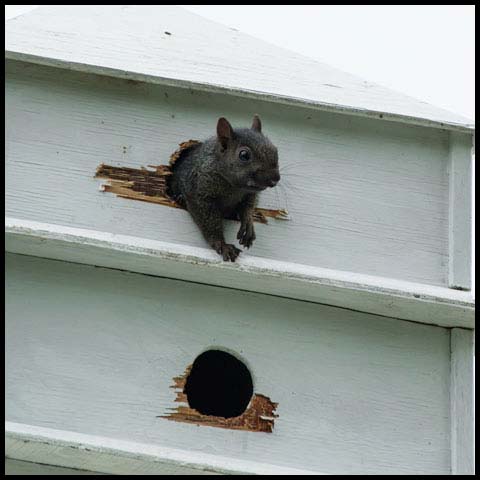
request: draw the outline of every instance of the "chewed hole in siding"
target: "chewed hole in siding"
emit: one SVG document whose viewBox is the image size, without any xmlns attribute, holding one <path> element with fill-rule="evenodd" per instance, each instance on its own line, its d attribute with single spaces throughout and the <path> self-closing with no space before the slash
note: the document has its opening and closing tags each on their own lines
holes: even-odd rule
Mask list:
<svg viewBox="0 0 480 480">
<path fill-rule="evenodd" d="M 179 377 L 175 377 L 173 388 L 177 390 L 177 397 L 174 401 L 182 404 L 166 415 L 159 416 L 169 420 L 230 429 L 272 433 L 274 421 L 278 416 L 275 412 L 277 404 L 273 402 L 265 395 L 254 393 L 252 377 L 246 365 L 236 357 L 226 352 L 218 350 L 208 350 L 197 357 L 192 365 L 188 366 L 184 374 Z"/>
<path fill-rule="evenodd" d="M 185 208 L 173 200 L 168 194 L 168 190 L 169 178 L 172 174 L 172 165 L 181 158 L 183 154 L 193 147 L 201 142 L 194 140 L 190 140 L 180 144 L 178 149 L 170 156 L 169 164 L 164 164 L 155 166 L 149 165 L 152 170 L 143 167 L 139 168 L 120 167 L 101 164 L 97 167 L 95 178 L 107 179 L 107 183 L 101 186 L 101 190 L 115 194 L 119 197 L 127 199 L 159 204 L 165 206 L 176 208 Z M 281 209 L 276 209 L 256 208 L 254 212 L 254 221 L 267 224 L 267 217 L 283 220 L 289 219 L 287 210 Z M 123 153 L 126 153 L 126 147 L 123 147 Z"/>
<path fill-rule="evenodd" d="M 245 411 L 253 394 L 253 383 L 251 375 L 245 364 L 229 353 L 217 350 L 210 350 L 203 353 L 196 358 L 186 382 L 184 389 L 189 406 L 204 415 L 220 416 L 226 418 L 237 417 Z"/>
</svg>

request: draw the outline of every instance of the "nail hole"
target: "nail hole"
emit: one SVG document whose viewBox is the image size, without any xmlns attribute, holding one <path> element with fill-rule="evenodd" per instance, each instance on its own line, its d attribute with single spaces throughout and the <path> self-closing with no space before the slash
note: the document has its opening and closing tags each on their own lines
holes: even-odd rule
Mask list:
<svg viewBox="0 0 480 480">
<path fill-rule="evenodd" d="M 231 354 L 218 350 L 209 350 L 199 355 L 194 362 L 184 388 L 190 408 L 197 410 L 200 414 L 229 418 L 240 416 L 246 409 L 253 395 L 253 383 L 251 375 L 246 365 Z"/>
</svg>

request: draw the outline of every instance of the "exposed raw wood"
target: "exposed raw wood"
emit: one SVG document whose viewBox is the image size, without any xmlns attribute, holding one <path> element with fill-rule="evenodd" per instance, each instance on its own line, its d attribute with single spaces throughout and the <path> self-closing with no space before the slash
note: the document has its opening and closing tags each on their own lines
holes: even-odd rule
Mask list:
<svg viewBox="0 0 480 480">
<path fill-rule="evenodd" d="M 169 165 L 172 166 L 174 165 L 176 161 L 180 159 L 183 153 L 187 151 L 193 146 L 201 144 L 201 142 L 199 141 L 190 139 L 190 140 L 183 142 L 179 144 L 179 147 L 175 152 L 174 151 L 170 157 L 169 161 Z"/>
<path fill-rule="evenodd" d="M 154 203 L 175 208 L 184 208 L 168 196 L 168 179 L 172 174 L 171 166 L 192 146 L 202 143 L 193 139 L 180 144 L 178 149 L 170 156 L 169 165 L 148 166 L 154 169 L 153 171 L 147 169 L 143 167 L 139 169 L 124 167 L 118 167 L 102 164 L 97 168 L 95 177 L 109 180 L 108 184 L 102 186 L 104 191 L 113 193 L 122 198 L 137 200 Z M 268 223 L 266 217 L 270 217 L 278 219 L 288 219 L 288 212 L 283 209 L 273 209 L 255 208 L 254 220 L 264 224 Z"/>
<path fill-rule="evenodd" d="M 10 252 L 100 266 L 227 287 L 264 293 L 342 307 L 385 316 L 450 327 L 459 326 L 466 328 L 474 328 L 475 304 L 471 293 L 438 287 L 377 277 L 270 260 L 265 260 L 255 257 L 242 256 L 233 264 L 221 261 L 216 254 L 208 249 L 191 247 L 126 236 L 6 218 L 6 250 Z"/>
<path fill-rule="evenodd" d="M 451 439 L 452 461 L 452 473 L 460 475 L 473 475 L 475 471 L 475 461 L 474 446 L 475 442 L 474 427 L 474 360 L 474 340 L 472 331 L 456 328 L 452 328 L 451 333 L 451 380 L 450 389 L 451 411 Z"/>
<path fill-rule="evenodd" d="M 359 115 L 448 129 L 473 130 L 473 122 L 463 117 L 367 81 L 296 53 L 272 45 L 173 6 L 85 6 L 73 10 L 64 6 L 41 7 L 32 12 L 6 22 L 5 53 L 7 58 L 128 79 L 251 98 Z"/>
<path fill-rule="evenodd" d="M 266 217 L 273 218 L 279 220 L 289 220 L 290 218 L 287 210 L 283 209 L 271 209 L 256 207 L 253 218 L 256 222 L 263 223 L 267 223 Z"/>
<path fill-rule="evenodd" d="M 157 196 L 151 195 L 147 195 L 143 192 L 138 192 L 133 189 L 138 185 L 134 182 L 112 181 L 110 183 L 102 186 L 103 191 L 113 193 L 122 198 L 147 202 L 175 208 L 181 208 L 180 206 L 165 196 L 161 195 Z M 123 170 L 121 167 L 119 170 Z"/>
<path fill-rule="evenodd" d="M 255 393 L 252 398 L 246 411 L 238 417 L 228 418 L 201 414 L 196 410 L 189 407 L 187 397 L 184 392 L 185 385 L 192 366 L 188 366 L 183 375 L 174 378 L 174 385 L 171 387 L 177 390 L 175 402 L 184 404 L 175 408 L 169 413 L 160 417 L 175 421 L 228 429 L 235 430 L 244 430 L 248 431 L 269 433 L 273 432 L 274 420 L 279 416 L 274 413 L 278 405 L 264 395 Z"/>
</svg>

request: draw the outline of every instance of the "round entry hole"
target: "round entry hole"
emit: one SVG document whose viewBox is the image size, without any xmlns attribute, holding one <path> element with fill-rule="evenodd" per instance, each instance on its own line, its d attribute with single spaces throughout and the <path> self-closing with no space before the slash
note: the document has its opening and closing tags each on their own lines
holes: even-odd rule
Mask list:
<svg viewBox="0 0 480 480">
<path fill-rule="evenodd" d="M 185 385 L 184 390 L 190 407 L 205 415 L 217 416 L 228 418 L 239 416 L 245 411 L 253 394 L 253 384 L 251 375 L 246 365 L 231 354 L 218 350 L 209 350 L 201 354 L 195 359 Z"/>
</svg>

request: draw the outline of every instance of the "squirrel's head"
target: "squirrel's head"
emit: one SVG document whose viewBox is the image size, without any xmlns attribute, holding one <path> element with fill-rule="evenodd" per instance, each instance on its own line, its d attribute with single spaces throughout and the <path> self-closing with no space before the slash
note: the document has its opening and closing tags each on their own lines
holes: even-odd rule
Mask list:
<svg viewBox="0 0 480 480">
<path fill-rule="evenodd" d="M 229 122 L 223 117 L 218 120 L 217 127 L 217 144 L 219 151 L 219 155 L 222 161 L 223 175 L 233 186 L 253 192 L 257 192 L 276 185 L 280 179 L 277 149 L 263 133 L 260 118 L 255 114 L 251 129 L 233 129 Z"/>
</svg>

